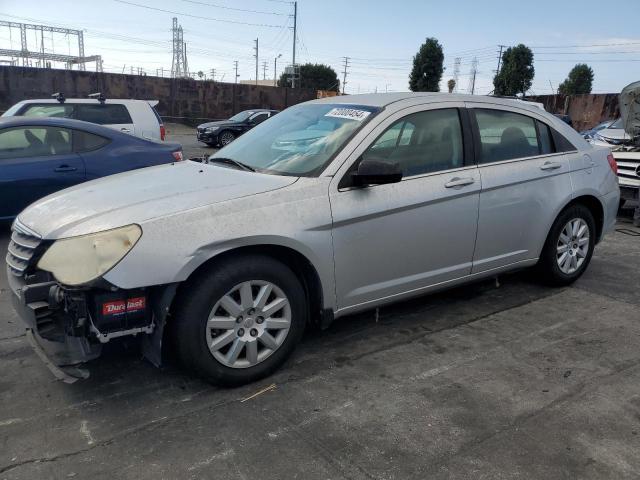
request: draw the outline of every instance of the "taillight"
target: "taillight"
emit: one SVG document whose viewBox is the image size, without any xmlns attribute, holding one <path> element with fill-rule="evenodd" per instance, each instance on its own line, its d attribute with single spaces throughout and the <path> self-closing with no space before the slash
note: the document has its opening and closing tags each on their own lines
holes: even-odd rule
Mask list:
<svg viewBox="0 0 640 480">
<path fill-rule="evenodd" d="M 165 130 L 165 126 L 162 124 L 160 124 L 160 137 L 163 142 L 165 139 L 166 132 Z"/>
<path fill-rule="evenodd" d="M 176 162 L 177 161 L 183 161 L 183 155 L 182 151 L 173 151 L 172 154 Z"/>
<path fill-rule="evenodd" d="M 617 175 L 618 173 L 618 168 L 617 163 L 612 153 L 609 153 L 607 157 L 608 162 L 613 172 Z"/>
</svg>

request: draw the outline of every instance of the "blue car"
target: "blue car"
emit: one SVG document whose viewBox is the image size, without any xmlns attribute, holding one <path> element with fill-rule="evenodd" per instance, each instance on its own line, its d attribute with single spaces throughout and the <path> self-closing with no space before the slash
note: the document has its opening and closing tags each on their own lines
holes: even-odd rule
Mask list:
<svg viewBox="0 0 640 480">
<path fill-rule="evenodd" d="M 0 119 L 0 220 L 9 220 L 14 218 L 27 206 L 36 200 L 56 191 L 93 179 L 131 170 L 183 160 L 181 144 L 162 143 L 137 137 L 95 124 L 71 119 L 56 118 L 10 117 Z"/>
</svg>

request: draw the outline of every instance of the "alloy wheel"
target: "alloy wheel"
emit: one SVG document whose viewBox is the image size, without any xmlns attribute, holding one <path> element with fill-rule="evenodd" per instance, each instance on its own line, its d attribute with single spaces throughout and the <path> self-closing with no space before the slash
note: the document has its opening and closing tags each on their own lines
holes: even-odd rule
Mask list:
<svg viewBox="0 0 640 480">
<path fill-rule="evenodd" d="M 288 298 L 278 286 L 270 282 L 258 280 L 252 280 L 238 284 L 217 301 L 210 313 L 206 327 L 206 339 L 210 352 L 219 363 L 232 368 L 247 368 L 258 364 L 266 359 L 282 345 L 288 335 L 291 325 L 291 308 Z"/>
<path fill-rule="evenodd" d="M 221 146 L 225 146 L 232 142 L 235 138 L 233 134 L 229 132 L 225 132 L 221 135 L 220 140 Z"/>
<path fill-rule="evenodd" d="M 574 218 L 565 225 L 561 232 L 557 243 L 556 258 L 558 266 L 564 274 L 570 275 L 576 272 L 583 264 L 588 254 L 590 246 L 590 233 L 588 225 L 583 218 Z"/>
</svg>

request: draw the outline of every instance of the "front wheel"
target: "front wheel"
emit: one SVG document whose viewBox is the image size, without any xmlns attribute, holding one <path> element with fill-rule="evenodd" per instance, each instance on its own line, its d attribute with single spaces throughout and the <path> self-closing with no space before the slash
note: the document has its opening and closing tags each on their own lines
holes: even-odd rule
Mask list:
<svg viewBox="0 0 640 480">
<path fill-rule="evenodd" d="M 570 284 L 579 278 L 585 271 L 591 259 L 595 244 L 596 231 L 594 218 L 589 209 L 582 205 L 574 205 L 562 211 L 556 219 L 550 231 L 541 255 L 538 265 L 539 272 L 546 283 L 559 286 Z"/>
<path fill-rule="evenodd" d="M 186 285 L 181 294 L 176 311 L 176 328 L 178 351 L 184 363 L 213 383 L 227 385 L 238 385 L 251 382 L 267 376 L 279 367 L 289 356 L 302 336 L 306 321 L 306 308 L 305 293 L 296 275 L 285 265 L 269 257 L 259 256 L 249 256 L 224 262 L 199 274 Z"/>
<path fill-rule="evenodd" d="M 219 142 L 222 147 L 223 147 L 229 144 L 234 141 L 235 137 L 234 133 L 230 131 L 225 131 L 220 134 L 219 138 Z"/>
</svg>

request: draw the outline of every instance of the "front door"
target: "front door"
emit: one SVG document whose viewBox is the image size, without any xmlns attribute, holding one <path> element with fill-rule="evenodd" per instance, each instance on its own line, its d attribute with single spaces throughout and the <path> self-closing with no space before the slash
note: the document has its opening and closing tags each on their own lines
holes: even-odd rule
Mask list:
<svg viewBox="0 0 640 480">
<path fill-rule="evenodd" d="M 353 154 L 351 169 L 355 169 L 361 159 L 366 158 L 399 163 L 404 177 L 399 183 L 358 188 L 348 185 L 349 171 L 331 185 L 330 197 L 333 219 L 333 231 L 337 309 L 350 309 L 372 305 L 387 298 L 408 295 L 431 285 L 470 275 L 476 232 L 480 183 L 478 170 L 471 160 L 470 148 L 465 147 L 460 111 L 454 103 L 415 107 L 399 112 L 382 122 Z"/>
<path fill-rule="evenodd" d="M 80 156 L 72 151 L 72 140 L 71 131 L 63 128 L 35 126 L 22 126 L 0 130 L 0 219 L 10 219 L 16 216 L 27 206 L 36 200 L 56 191 L 72 186 L 85 180 L 85 171 L 84 164 Z"/>
</svg>

